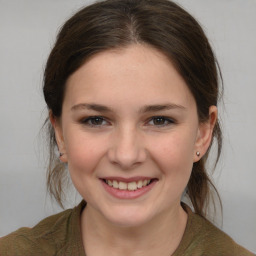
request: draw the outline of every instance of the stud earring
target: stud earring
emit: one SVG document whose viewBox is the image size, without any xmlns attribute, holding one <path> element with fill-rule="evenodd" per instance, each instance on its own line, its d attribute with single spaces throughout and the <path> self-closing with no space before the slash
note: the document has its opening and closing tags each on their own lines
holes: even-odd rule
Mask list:
<svg viewBox="0 0 256 256">
<path fill-rule="evenodd" d="M 196 154 L 199 158 L 200 155 L 200 152 L 198 151 L 197 150 Z"/>
</svg>

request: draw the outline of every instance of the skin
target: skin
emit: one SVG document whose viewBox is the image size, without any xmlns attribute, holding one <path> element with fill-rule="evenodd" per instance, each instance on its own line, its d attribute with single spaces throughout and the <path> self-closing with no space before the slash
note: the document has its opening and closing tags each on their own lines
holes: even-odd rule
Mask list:
<svg viewBox="0 0 256 256">
<path fill-rule="evenodd" d="M 73 183 L 80 194 L 86 200 L 87 205 L 81 216 L 81 228 L 84 245 L 87 255 L 103 255 L 107 250 L 109 255 L 171 255 L 179 245 L 186 226 L 187 215 L 180 205 L 181 196 L 189 180 L 193 164 L 203 156 L 211 142 L 212 132 L 217 116 L 217 110 L 215 106 L 209 107 L 209 121 L 202 123 L 198 121 L 196 102 L 185 82 L 168 59 L 160 52 L 153 48 L 143 45 L 132 45 L 126 48 L 102 52 L 94 56 L 68 78 L 63 104 L 62 115 L 60 119 L 50 118 L 55 129 L 58 146 L 63 155 L 60 160 L 67 163 Z M 138 198 L 128 199 L 117 198 L 107 192 L 103 185 L 102 178 L 112 177 L 131 178 L 140 176 L 154 178 L 155 182 L 150 190 Z M 87 119 L 92 116 L 104 117 L 102 119 Z M 198 150 L 201 156 L 195 155 Z"/>
</svg>

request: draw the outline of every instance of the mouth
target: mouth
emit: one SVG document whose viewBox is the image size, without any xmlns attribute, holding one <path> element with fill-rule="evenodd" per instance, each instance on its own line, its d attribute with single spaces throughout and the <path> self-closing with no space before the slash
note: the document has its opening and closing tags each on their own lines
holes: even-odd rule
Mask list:
<svg viewBox="0 0 256 256">
<path fill-rule="evenodd" d="M 112 187 L 119 190 L 128 191 L 136 191 L 148 186 L 154 182 L 158 180 L 156 179 L 142 179 L 134 181 L 127 182 L 114 179 L 102 179 L 106 185 L 107 184 L 110 187 Z"/>
</svg>

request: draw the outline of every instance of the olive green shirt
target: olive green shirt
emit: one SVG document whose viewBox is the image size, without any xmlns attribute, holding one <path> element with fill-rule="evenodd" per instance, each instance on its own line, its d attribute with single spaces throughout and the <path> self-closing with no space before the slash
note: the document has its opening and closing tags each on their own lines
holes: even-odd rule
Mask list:
<svg viewBox="0 0 256 256">
<path fill-rule="evenodd" d="M 43 220 L 34 227 L 32 228 L 22 228 L 0 239 L 0 256 L 81 256 L 85 256 L 85 251 L 83 246 L 80 225 L 80 214 L 85 206 L 85 202 L 81 202 L 78 206 L 47 218 Z M 254 255 L 234 242 L 230 237 L 206 220 L 191 211 L 189 207 L 185 206 L 188 216 L 187 225 L 181 242 L 173 256 L 239 256 L 252 256 Z"/>
</svg>

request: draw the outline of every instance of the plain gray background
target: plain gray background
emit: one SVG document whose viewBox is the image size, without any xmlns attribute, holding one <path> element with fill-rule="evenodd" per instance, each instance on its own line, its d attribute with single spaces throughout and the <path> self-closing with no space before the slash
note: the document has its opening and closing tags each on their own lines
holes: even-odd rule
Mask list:
<svg viewBox="0 0 256 256">
<path fill-rule="evenodd" d="M 45 217 L 60 210 L 46 193 L 45 180 L 46 165 L 43 152 L 44 148 L 40 130 L 47 114 L 41 90 L 44 64 L 55 39 L 56 33 L 65 20 L 80 7 L 93 1 L 71 0 L 46 0 L 42 1 L 28 0 L 0 0 L 0 139 L 0 237 L 22 226 L 32 226 Z M 224 143 L 223 154 L 214 176 L 216 185 L 221 195 L 224 208 L 223 229 L 239 243 L 256 253 L 256 169 L 254 160 L 256 159 L 256 55 L 256 0 L 177 0 L 180 4 L 199 20 L 206 32 L 215 51 L 223 73 L 225 90 L 224 101 L 226 107 L 220 106 L 221 116 L 223 120 L 224 136 Z M 68 204 L 69 208 L 79 201 L 79 197 L 71 197 Z"/>
</svg>

